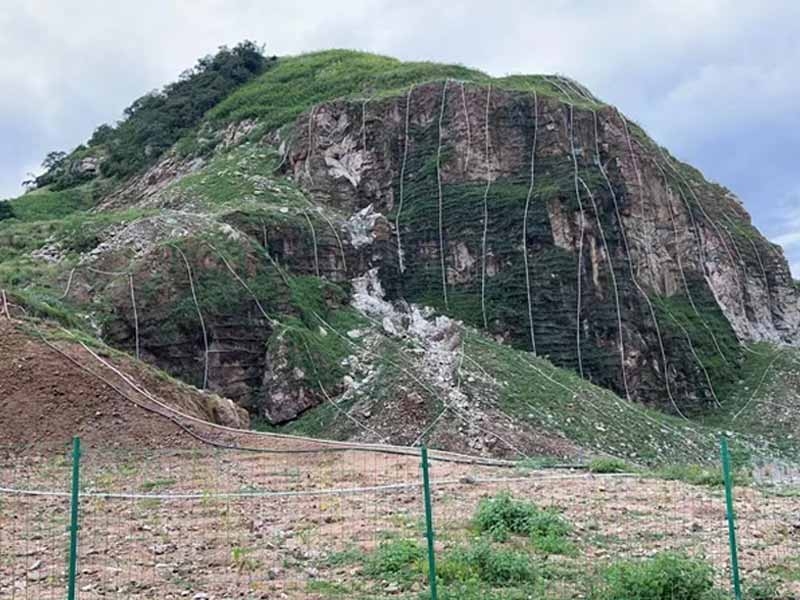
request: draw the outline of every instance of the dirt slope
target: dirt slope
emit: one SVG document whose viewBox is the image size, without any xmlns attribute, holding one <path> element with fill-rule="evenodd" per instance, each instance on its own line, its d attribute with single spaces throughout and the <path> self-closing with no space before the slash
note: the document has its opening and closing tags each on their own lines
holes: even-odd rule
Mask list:
<svg viewBox="0 0 800 600">
<path fill-rule="evenodd" d="M 57 342 L 53 345 L 66 354 L 61 354 L 19 323 L 0 320 L 0 446 L 45 448 L 67 446 L 74 435 L 80 435 L 85 444 L 92 445 L 157 448 L 162 447 L 185 447 L 199 443 L 168 419 L 137 406 L 85 368 L 108 379 L 110 373 L 86 349 L 75 343 Z M 159 378 L 154 372 L 123 357 L 104 357 L 115 367 L 132 376 L 169 405 L 196 418 L 230 425 L 247 426 L 246 415 L 234 410 L 229 401 Z"/>
</svg>

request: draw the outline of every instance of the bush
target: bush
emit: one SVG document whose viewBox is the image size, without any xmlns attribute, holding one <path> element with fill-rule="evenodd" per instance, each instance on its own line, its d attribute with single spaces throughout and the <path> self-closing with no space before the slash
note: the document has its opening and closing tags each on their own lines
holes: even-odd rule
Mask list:
<svg viewBox="0 0 800 600">
<path fill-rule="evenodd" d="M 600 592 L 592 596 L 598 600 L 721 600 L 725 595 L 714 588 L 712 567 L 704 561 L 690 558 L 684 555 L 665 552 L 645 560 L 621 562 L 613 565 L 605 572 Z"/>
<path fill-rule="evenodd" d="M 0 221 L 8 219 L 14 218 L 14 213 L 10 203 L 4 201 L 0 201 Z"/>
<path fill-rule="evenodd" d="M 398 582 L 408 582 L 423 573 L 422 565 L 425 558 L 425 550 L 414 541 L 397 539 L 382 542 L 374 553 L 367 559 L 364 570 L 365 574 L 373 578 L 390 580 Z"/>
<path fill-rule="evenodd" d="M 780 600 L 785 597 L 781 595 L 777 582 L 771 579 L 758 579 L 760 580 L 749 581 L 745 582 L 744 591 L 744 598 L 747 600 Z"/>
<path fill-rule="evenodd" d="M 694 464 L 688 465 L 669 465 L 661 468 L 656 471 L 656 476 L 669 480 L 679 480 L 693 485 L 716 486 L 724 486 L 724 477 L 721 468 L 709 468 Z M 733 473 L 733 480 L 735 485 L 749 485 L 751 482 L 750 474 L 745 470 L 741 469 Z"/>
<path fill-rule="evenodd" d="M 594 459 L 590 462 L 588 467 L 590 472 L 601 474 L 631 472 L 631 467 L 624 461 L 617 458 L 609 457 L 611 458 L 600 458 Z"/>
<path fill-rule="evenodd" d="M 524 535 L 529 536 L 537 549 L 547 553 L 567 553 L 572 549 L 566 537 L 572 529 L 568 523 L 552 509 L 541 509 L 532 503 L 526 501 L 516 500 L 506 493 L 496 497 L 484 500 L 480 503 L 474 519 L 475 525 L 479 532 L 489 534 L 495 541 L 506 541 L 510 534 Z"/>
<path fill-rule="evenodd" d="M 469 582 L 449 585 L 439 589 L 438 600 L 527 600 L 543 597 L 538 588 L 531 590 L 528 585 L 518 589 L 507 588 L 499 590 L 494 590 L 489 588 L 485 585 L 477 582 Z M 431 596 L 428 590 L 419 595 L 420 600 L 430 600 Z"/>
<path fill-rule="evenodd" d="M 536 578 L 536 571 L 528 555 L 522 552 L 495 548 L 485 540 L 480 540 L 473 545 L 466 547 L 458 547 L 444 554 L 437 567 L 437 574 L 443 583 L 459 583 L 480 582 L 497 586 L 503 586 L 533 582 Z"/>
</svg>

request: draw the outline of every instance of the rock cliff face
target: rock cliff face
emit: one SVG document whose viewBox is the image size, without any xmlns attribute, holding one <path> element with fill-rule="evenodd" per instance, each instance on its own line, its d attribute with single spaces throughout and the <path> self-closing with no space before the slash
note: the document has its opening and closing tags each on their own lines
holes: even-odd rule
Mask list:
<svg viewBox="0 0 800 600">
<path fill-rule="evenodd" d="M 570 105 L 553 98 L 449 80 L 411 87 L 405 94 L 367 102 L 336 101 L 316 106 L 296 120 L 283 167 L 313 198 L 345 214 L 382 215 L 391 227 L 389 239 L 376 246 L 367 266 L 377 268 L 388 297 L 428 305 L 477 326 L 514 345 L 540 354 L 628 397 L 681 410 L 715 401 L 717 389 L 735 378 L 741 342 L 766 341 L 795 344 L 800 340 L 799 299 L 782 252 L 758 233 L 740 202 L 725 189 L 705 181 L 698 172 L 674 159 L 613 108 L 596 104 L 588 95 Z"/>
</svg>

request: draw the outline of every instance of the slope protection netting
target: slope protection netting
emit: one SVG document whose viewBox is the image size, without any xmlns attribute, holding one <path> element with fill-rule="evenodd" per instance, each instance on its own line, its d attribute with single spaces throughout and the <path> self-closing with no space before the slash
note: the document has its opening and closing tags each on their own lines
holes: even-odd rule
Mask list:
<svg viewBox="0 0 800 600">
<path fill-rule="evenodd" d="M 543 150 L 553 129 L 561 127 L 568 139 L 592 139 L 593 124 L 584 112 L 573 115 L 569 106 L 548 107 L 546 124 L 535 95 L 492 104 L 491 88 L 478 101 L 474 91 L 471 98 L 486 110 L 467 112 L 456 82 L 444 84 L 435 118 L 426 120 L 405 113 L 405 129 L 391 150 L 397 163 L 404 165 L 394 183 L 398 206 L 391 217 L 398 227 L 398 254 L 402 254 L 402 265 L 386 264 L 381 276 L 390 295 L 429 305 L 495 334 L 508 335 L 511 345 L 550 357 L 558 366 L 581 370 L 595 382 L 624 392 L 626 378 L 621 360 L 626 342 L 635 341 L 635 327 L 657 345 L 661 344 L 672 361 L 684 362 L 685 335 L 673 325 L 664 308 L 657 316 L 635 281 L 617 205 L 625 202 L 625 191 L 612 186 L 598 166 L 600 148 L 562 148 L 564 155 Z M 664 385 L 651 378 L 637 386 L 637 392 L 652 398 L 664 395 Z M 698 365 L 687 367 L 702 394 L 714 397 Z M 697 348 L 706 349 L 708 332 L 698 331 Z M 412 88 L 405 99 L 405 110 L 413 110 Z M 661 340 L 653 315 L 665 329 L 666 341 Z M 703 294 L 703 309 L 718 311 Z M 539 156 L 533 145 L 539 135 Z M 521 165 L 509 173 L 508 164 Z M 660 365 L 661 378 L 668 365 Z"/>
</svg>

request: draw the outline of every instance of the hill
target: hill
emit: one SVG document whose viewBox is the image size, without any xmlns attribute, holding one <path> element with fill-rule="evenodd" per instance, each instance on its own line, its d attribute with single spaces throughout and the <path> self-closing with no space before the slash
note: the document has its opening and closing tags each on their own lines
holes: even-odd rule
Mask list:
<svg viewBox="0 0 800 600">
<path fill-rule="evenodd" d="M 231 59 L 231 53 L 204 61 L 182 86 L 168 86 L 144 112 L 136 110 L 111 130 L 126 137 L 126 155 L 115 154 L 110 133 L 62 157 L 36 190 L 10 201 L 0 223 L 0 284 L 30 316 L 57 320 L 195 386 L 231 399 L 249 411 L 258 427 L 347 439 L 413 444 L 426 440 L 436 447 L 504 456 L 614 454 L 646 462 L 714 460 L 715 433 L 724 427 L 741 436 L 754 453 L 785 456 L 796 452 L 785 436 L 797 434 L 795 379 L 774 375 L 794 372 L 791 345 L 800 342 L 798 293 L 781 250 L 759 235 L 738 199 L 654 143 L 642 129 L 569 78 L 543 75 L 494 78 L 466 67 L 401 61 L 357 52 L 338 50 L 258 61 L 205 100 L 204 111 L 171 131 L 170 145 L 157 150 L 129 132 L 133 122 L 155 126 L 175 111 L 168 99 L 207 88 L 209 71 Z M 52 180 L 77 170 L 84 174 L 76 181 Z"/>
</svg>

